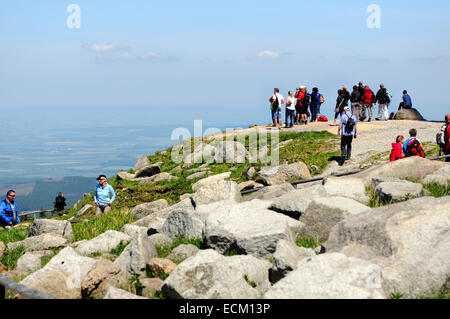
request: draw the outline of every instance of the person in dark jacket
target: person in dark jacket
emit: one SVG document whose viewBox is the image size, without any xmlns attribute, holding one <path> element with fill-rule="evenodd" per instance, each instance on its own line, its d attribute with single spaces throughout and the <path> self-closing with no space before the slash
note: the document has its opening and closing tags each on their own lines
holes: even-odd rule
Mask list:
<svg viewBox="0 0 450 319">
<path fill-rule="evenodd" d="M 6 195 L 6 198 L 0 202 L 0 226 L 1 226 L 9 230 L 14 226 L 20 223 L 19 211 L 18 210 L 17 205 L 15 201 L 16 194 L 14 190 L 9 190 Z"/>
<path fill-rule="evenodd" d="M 336 102 L 335 115 L 334 119 L 334 123 L 338 122 L 337 121 L 338 116 L 342 116 L 343 112 L 345 105 L 344 107 L 345 96 L 342 89 L 339 89 L 338 92 L 338 96 Z"/>
<path fill-rule="evenodd" d="M 342 88 L 345 99 L 344 100 L 344 107 L 347 106 L 349 106 L 348 103 L 350 99 L 351 95 L 347 90 L 347 86 L 343 85 L 343 88 Z"/>
<path fill-rule="evenodd" d="M 359 120 L 360 119 L 361 107 L 361 96 L 358 88 L 355 84 L 355 86 L 353 86 L 353 90 L 350 97 L 351 105 L 351 111 L 354 116 Z"/>
<path fill-rule="evenodd" d="M 376 96 L 376 102 L 374 103 L 378 102 L 379 104 L 378 115 L 376 119 L 377 120 L 381 120 L 383 115 L 384 113 L 385 121 L 387 121 L 389 116 L 388 111 L 388 107 L 390 103 L 391 102 L 390 97 L 384 85 L 385 84 L 380 84 L 380 88 L 377 93 Z"/>
<path fill-rule="evenodd" d="M 64 210 L 64 209 L 66 205 L 66 200 L 61 192 L 59 192 L 57 197 L 55 199 L 54 208 L 58 213 Z"/>
<path fill-rule="evenodd" d="M 311 114 L 311 122 L 316 122 L 320 106 L 320 96 L 319 91 L 317 87 L 315 87 L 312 89 L 311 98 L 311 102 L 310 106 Z"/>
<path fill-rule="evenodd" d="M 444 150 L 443 150 L 445 155 L 450 155 L 450 114 L 447 114 L 445 117 L 446 127 L 444 137 L 445 143 Z M 450 162 L 450 158 L 446 158 L 446 162 Z"/>
<path fill-rule="evenodd" d="M 412 107 L 412 102 L 411 98 L 408 94 L 406 90 L 404 90 L 403 93 L 402 100 L 403 100 L 400 104 L 398 110 L 403 109 L 411 109 Z"/>
<path fill-rule="evenodd" d="M 365 87 L 363 83 L 364 82 L 359 82 L 358 87 L 358 91 L 360 95 L 360 100 L 359 102 L 361 107 L 360 116 L 359 120 L 362 121 L 366 120 L 365 119 L 365 107 L 363 102 L 363 98 L 365 91 Z"/>
</svg>

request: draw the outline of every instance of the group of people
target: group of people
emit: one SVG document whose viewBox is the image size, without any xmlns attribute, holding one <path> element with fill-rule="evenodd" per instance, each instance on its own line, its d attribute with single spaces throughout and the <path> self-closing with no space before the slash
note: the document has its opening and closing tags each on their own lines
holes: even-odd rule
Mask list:
<svg viewBox="0 0 450 319">
<path fill-rule="evenodd" d="M 309 93 L 307 87 L 303 85 L 296 89 L 295 95 L 289 90 L 286 100 L 280 93 L 279 89 L 275 87 L 273 95 L 269 99 L 273 125 L 278 128 L 282 128 L 282 105 L 285 104 L 285 128 L 291 128 L 295 125 L 308 124 L 308 118 L 310 122 L 323 121 L 329 121 L 326 117 L 321 115 L 320 109 L 325 100 L 317 87 L 312 88 L 312 93 Z M 359 82 L 358 86 L 354 84 L 352 93 L 349 92 L 346 85 L 339 89 L 336 101 L 334 121 L 336 123 L 338 118 L 343 116 L 345 107 L 351 107 L 351 114 L 355 116 L 358 121 L 372 120 L 373 116 L 373 106 L 378 103 L 378 115 L 374 120 L 388 120 L 390 116 L 388 111 L 392 98 L 392 94 L 385 88 L 384 84 L 380 84 L 380 88 L 376 94 L 371 90 L 369 86 Z M 407 91 L 403 90 L 402 102 L 401 102 L 398 109 L 412 109 L 412 100 Z"/>
<path fill-rule="evenodd" d="M 100 174 L 97 179 L 99 182 L 95 189 L 94 196 L 94 202 L 96 209 L 96 216 L 107 213 L 111 210 L 111 206 L 116 197 L 113 187 L 107 183 L 106 175 Z M 15 199 L 17 193 L 13 190 L 9 190 L 6 195 L 6 198 L 0 202 L 0 226 L 11 231 L 12 228 L 20 223 L 19 211 Z M 56 212 L 60 212 L 63 211 L 66 204 L 66 200 L 60 191 L 55 199 L 54 206 Z"/>
</svg>

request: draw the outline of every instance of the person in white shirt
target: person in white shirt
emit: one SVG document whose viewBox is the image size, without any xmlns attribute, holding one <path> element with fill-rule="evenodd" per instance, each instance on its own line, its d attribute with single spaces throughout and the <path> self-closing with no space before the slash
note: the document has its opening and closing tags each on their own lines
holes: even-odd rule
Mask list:
<svg viewBox="0 0 450 319">
<path fill-rule="evenodd" d="M 295 113 L 295 108 L 296 100 L 293 95 L 292 91 L 288 91 L 288 96 L 286 100 L 286 121 L 285 119 L 286 128 L 290 128 L 294 127 Z"/>
<path fill-rule="evenodd" d="M 279 93 L 279 89 L 275 87 L 274 92 L 275 93 L 271 96 L 269 100 L 271 104 L 271 110 L 273 123 L 275 127 L 280 128 L 281 128 L 282 124 L 281 117 L 281 105 L 285 103 L 283 96 Z"/>
</svg>

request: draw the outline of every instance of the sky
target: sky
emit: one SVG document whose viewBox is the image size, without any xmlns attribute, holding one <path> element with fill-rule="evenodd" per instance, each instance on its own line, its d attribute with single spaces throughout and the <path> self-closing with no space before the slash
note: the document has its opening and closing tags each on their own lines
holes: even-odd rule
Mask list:
<svg viewBox="0 0 450 319">
<path fill-rule="evenodd" d="M 177 112 L 189 114 L 194 110 L 207 108 L 210 117 L 218 110 L 230 109 L 230 118 L 247 117 L 250 125 L 255 111 L 270 114 L 268 99 L 274 87 L 279 87 L 282 94 L 303 84 L 309 87 L 317 86 L 326 99 L 323 109 L 332 117 L 337 91 L 343 84 L 351 86 L 361 80 L 375 90 L 383 82 L 394 96 L 393 104 L 398 105 L 404 88 L 408 90 L 416 107 L 429 119 L 439 119 L 450 110 L 446 97 L 449 86 L 450 58 L 450 2 L 433 0 L 339 1 L 271 1 L 261 0 L 233 1 L 195 0 L 189 1 L 39 0 L 3 0 L 0 5 L 0 108 L 35 108 L 46 107 L 86 109 L 86 121 L 90 112 L 108 117 L 108 107 L 143 107 L 152 122 L 152 110 L 167 110 L 167 117 L 173 116 L 171 110 L 177 106 Z M 373 12 L 366 11 L 374 3 L 380 10 L 379 28 L 369 28 L 367 22 Z M 68 21 L 76 23 L 67 8 L 74 3 L 80 10 L 79 28 L 68 28 Z"/>
</svg>

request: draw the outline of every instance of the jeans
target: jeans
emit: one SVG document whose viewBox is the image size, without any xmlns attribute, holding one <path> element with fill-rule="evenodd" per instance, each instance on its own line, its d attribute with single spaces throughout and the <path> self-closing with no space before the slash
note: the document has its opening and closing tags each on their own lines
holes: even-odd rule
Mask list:
<svg viewBox="0 0 450 319">
<path fill-rule="evenodd" d="M 311 116 L 311 121 L 317 121 L 318 111 L 318 106 L 310 106 Z"/>
<path fill-rule="evenodd" d="M 342 159 L 347 160 L 351 159 L 351 155 L 353 135 L 342 135 L 341 140 L 341 153 Z"/>
<path fill-rule="evenodd" d="M 272 119 L 275 124 L 275 119 L 281 119 L 281 109 L 279 108 L 277 109 L 271 109 Z"/>
<path fill-rule="evenodd" d="M 295 118 L 295 110 L 292 110 L 286 109 L 286 127 L 292 127 L 294 126 Z M 290 121 L 290 125 L 289 123 Z"/>
</svg>

